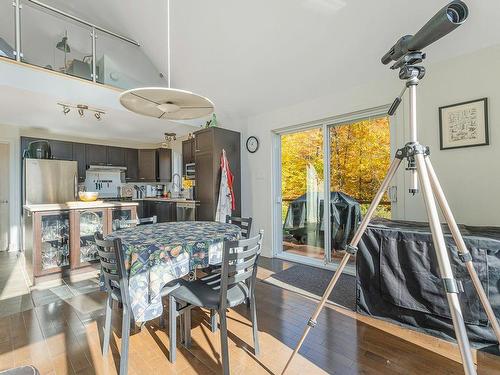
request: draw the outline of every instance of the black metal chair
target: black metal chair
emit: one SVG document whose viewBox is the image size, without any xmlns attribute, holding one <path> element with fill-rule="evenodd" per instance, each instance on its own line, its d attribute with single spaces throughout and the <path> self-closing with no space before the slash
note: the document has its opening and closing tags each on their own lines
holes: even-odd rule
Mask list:
<svg viewBox="0 0 500 375">
<path fill-rule="evenodd" d="M 115 230 L 118 230 L 131 227 L 140 225 L 155 224 L 157 223 L 157 217 L 155 214 L 154 216 L 145 218 L 140 218 L 128 220 L 116 220 L 115 223 L 116 225 Z"/>
<path fill-rule="evenodd" d="M 176 344 L 175 340 L 176 318 L 179 314 L 174 308 L 177 303 L 184 303 L 188 305 L 182 309 L 184 314 L 184 345 L 190 348 L 191 312 L 189 308 L 197 306 L 217 311 L 220 317 L 221 352 L 223 367 L 223 374 L 229 374 L 229 362 L 228 341 L 226 309 L 235 307 L 250 300 L 250 311 L 252 323 L 255 355 L 259 355 L 259 347 L 255 297 L 255 288 L 257 269 L 257 262 L 261 251 L 263 231 L 260 231 L 258 235 L 252 238 L 235 241 L 225 241 L 223 251 L 221 273 L 214 274 L 209 277 L 191 282 L 181 280 L 180 287 L 170 293 L 169 298 L 170 314 L 169 319 L 170 353 L 174 353 L 173 358 L 175 359 Z"/>
<path fill-rule="evenodd" d="M 129 283 L 120 239 L 110 240 L 104 240 L 101 233 L 95 233 L 95 242 L 97 246 L 100 260 L 101 268 L 107 294 L 105 317 L 104 336 L 102 351 L 103 355 L 107 356 L 112 329 L 112 313 L 113 299 L 122 305 L 122 327 L 121 332 L 122 338 L 121 345 L 120 368 L 120 375 L 127 375 L 130 326 L 132 321 L 131 308 L 129 294 Z M 173 290 L 179 286 L 178 282 L 173 282 L 166 285 L 161 292 L 162 297 L 166 296 Z"/>
<path fill-rule="evenodd" d="M 249 218 L 235 217 L 227 215 L 226 218 L 226 223 L 228 223 L 236 225 L 240 227 L 241 229 L 241 238 L 246 239 L 250 238 L 251 232 L 252 223 L 252 219 L 250 216 Z"/>
</svg>

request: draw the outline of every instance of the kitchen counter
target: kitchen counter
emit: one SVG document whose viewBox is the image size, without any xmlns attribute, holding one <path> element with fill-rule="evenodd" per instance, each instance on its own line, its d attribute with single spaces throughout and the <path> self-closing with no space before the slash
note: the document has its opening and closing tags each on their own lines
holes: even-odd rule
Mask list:
<svg viewBox="0 0 500 375">
<path fill-rule="evenodd" d="M 198 201 L 190 199 L 180 198 L 172 198 L 152 197 L 148 197 L 146 198 L 139 198 L 131 200 L 134 201 L 143 201 L 141 200 L 148 201 L 160 201 L 164 202 L 183 203 L 194 203 L 198 202 Z"/>
<path fill-rule="evenodd" d="M 136 206 L 140 203 L 134 201 L 124 202 L 118 202 L 97 200 L 93 202 L 88 202 L 78 201 L 62 203 L 50 204 L 41 204 L 23 205 L 24 209 L 30 212 L 55 211 L 62 210 L 74 210 L 96 208 L 116 208 L 125 207 Z"/>
</svg>

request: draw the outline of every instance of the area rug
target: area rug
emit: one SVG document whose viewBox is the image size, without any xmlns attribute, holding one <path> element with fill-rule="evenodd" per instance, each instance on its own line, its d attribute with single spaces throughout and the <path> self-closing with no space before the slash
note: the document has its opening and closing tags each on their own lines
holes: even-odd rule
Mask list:
<svg viewBox="0 0 500 375">
<path fill-rule="evenodd" d="M 320 299 L 334 274 L 334 272 L 329 270 L 303 265 L 296 265 L 277 273 L 276 273 L 262 281 L 315 299 Z M 355 311 L 356 307 L 356 278 L 350 275 L 342 274 L 328 299 L 329 301 L 349 309 Z"/>
</svg>

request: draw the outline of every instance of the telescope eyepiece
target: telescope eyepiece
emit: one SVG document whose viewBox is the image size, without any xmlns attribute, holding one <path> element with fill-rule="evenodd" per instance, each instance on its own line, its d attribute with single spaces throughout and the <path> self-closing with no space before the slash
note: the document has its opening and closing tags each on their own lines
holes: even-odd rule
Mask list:
<svg viewBox="0 0 500 375">
<path fill-rule="evenodd" d="M 455 2 L 450 4 L 446 10 L 447 18 L 448 16 L 449 21 L 455 24 L 460 24 L 464 22 L 467 18 L 468 16 L 468 9 L 464 2 Z"/>
</svg>

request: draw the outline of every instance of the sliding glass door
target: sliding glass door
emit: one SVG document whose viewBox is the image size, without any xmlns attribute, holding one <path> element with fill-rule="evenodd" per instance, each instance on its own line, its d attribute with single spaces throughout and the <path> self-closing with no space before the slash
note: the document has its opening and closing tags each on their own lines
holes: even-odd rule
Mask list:
<svg viewBox="0 0 500 375">
<path fill-rule="evenodd" d="M 275 220 L 275 243 L 278 248 L 278 255 L 288 259 L 308 263 L 338 263 L 345 253 L 345 248 L 352 237 L 384 177 L 389 165 L 391 156 L 389 118 L 385 116 L 376 116 L 322 124 L 297 130 L 288 130 L 277 135 L 276 159 L 278 174 L 275 179 L 277 200 Z M 375 216 L 391 219 L 391 203 L 386 195 Z M 355 257 L 351 257 L 351 262 L 355 262 Z"/>
<path fill-rule="evenodd" d="M 390 126 L 388 117 L 383 116 L 378 118 L 358 120 L 346 123 L 332 125 L 328 127 L 330 147 L 330 185 L 331 197 L 330 201 L 331 211 L 331 226 L 332 238 L 330 250 L 331 254 L 330 260 L 335 263 L 340 261 L 344 254 L 345 247 L 352 237 L 362 216 L 364 216 L 383 180 L 390 164 Z M 386 194 L 376 212 L 377 217 L 391 218 L 391 204 Z M 350 262 L 355 263 L 355 257 L 350 257 Z"/>
<path fill-rule="evenodd" d="M 320 127 L 281 135 L 281 210 L 282 224 L 282 251 L 289 254 L 293 254 L 320 260 L 324 259 L 325 253 L 323 230 L 321 199 L 323 193 L 324 181 L 323 177 L 324 167 L 323 138 L 323 129 Z"/>
</svg>

